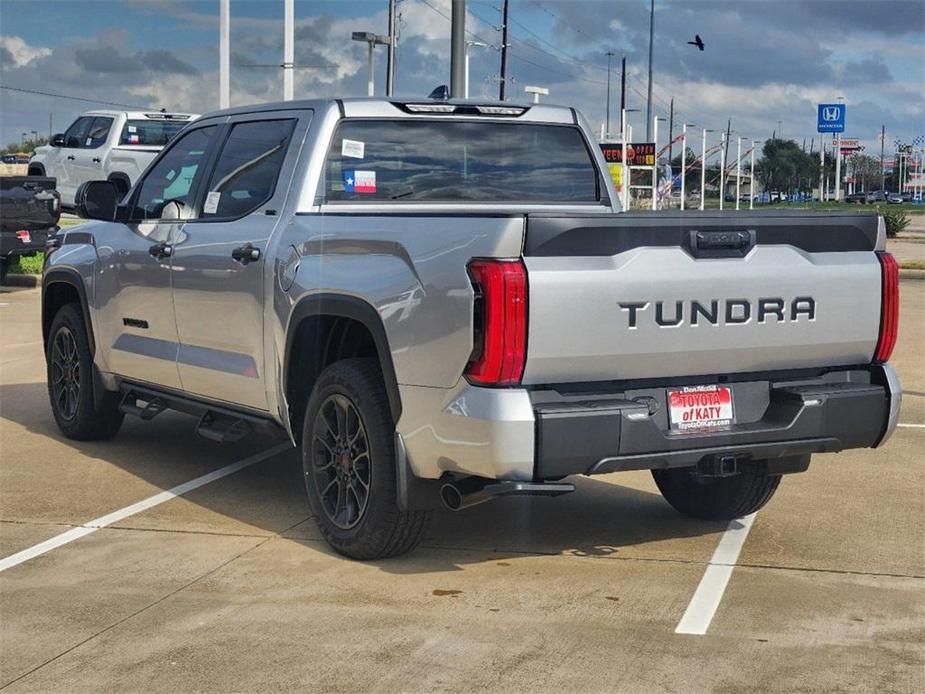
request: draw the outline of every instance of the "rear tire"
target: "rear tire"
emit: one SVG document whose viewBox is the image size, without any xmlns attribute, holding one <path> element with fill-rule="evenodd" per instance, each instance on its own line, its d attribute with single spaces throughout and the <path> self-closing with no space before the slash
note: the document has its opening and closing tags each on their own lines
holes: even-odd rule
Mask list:
<svg viewBox="0 0 925 694">
<path fill-rule="evenodd" d="M 78 305 L 71 303 L 60 308 L 53 319 L 49 333 L 46 355 L 48 389 L 51 406 L 56 423 L 67 438 L 77 440 L 101 440 L 113 437 L 121 426 L 124 416 L 119 410 L 119 394 L 107 391 L 103 393 L 98 406 L 94 400 L 93 361 L 82 313 Z"/>
<path fill-rule="evenodd" d="M 9 268 L 12 263 L 12 259 L 8 257 L 2 257 L 0 260 L 0 284 L 5 284 L 5 283 Z"/>
<path fill-rule="evenodd" d="M 781 476 L 761 473 L 740 473 L 727 477 L 708 477 L 697 474 L 693 467 L 651 471 L 655 482 L 666 501 L 682 514 L 703 520 L 731 520 L 752 514 L 760 509 L 771 499 L 779 484 Z"/>
<path fill-rule="evenodd" d="M 303 476 L 310 506 L 322 535 L 334 550 L 348 557 L 361 560 L 379 559 L 403 554 L 414 548 L 423 537 L 429 513 L 419 511 L 403 511 L 398 508 L 394 441 L 395 429 L 378 361 L 371 359 L 348 359 L 331 364 L 320 374 L 309 399 L 303 424 L 302 443 Z"/>
</svg>

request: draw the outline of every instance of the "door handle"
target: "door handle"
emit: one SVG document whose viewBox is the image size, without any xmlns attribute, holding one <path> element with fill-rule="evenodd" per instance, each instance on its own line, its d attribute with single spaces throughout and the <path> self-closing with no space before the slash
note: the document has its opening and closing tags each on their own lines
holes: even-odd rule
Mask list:
<svg viewBox="0 0 925 694">
<path fill-rule="evenodd" d="M 67 158 L 69 160 L 75 160 L 75 156 L 71 155 L 68 155 Z"/>
<path fill-rule="evenodd" d="M 259 259 L 261 254 L 259 249 L 249 243 L 245 245 L 234 249 L 231 255 L 234 260 L 244 265 Z"/>
<path fill-rule="evenodd" d="M 159 260 L 172 256 L 172 246 L 165 242 L 161 242 L 150 247 L 149 252 L 151 256 Z"/>
<path fill-rule="evenodd" d="M 93 156 L 92 161 L 96 163 L 100 163 L 101 162 L 101 158 L 99 157 L 94 157 Z"/>
</svg>

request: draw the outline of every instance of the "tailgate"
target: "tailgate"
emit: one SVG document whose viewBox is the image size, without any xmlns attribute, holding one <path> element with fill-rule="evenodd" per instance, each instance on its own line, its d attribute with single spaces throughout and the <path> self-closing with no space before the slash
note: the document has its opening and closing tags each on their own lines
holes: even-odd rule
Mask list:
<svg viewBox="0 0 925 694">
<path fill-rule="evenodd" d="M 881 269 L 874 250 L 882 248 L 884 236 L 877 215 L 823 214 L 777 212 L 631 213 L 600 217 L 529 215 L 523 255 L 529 282 L 528 351 L 523 383 L 532 384 L 638 379 L 854 365 L 870 362 L 878 338 L 881 298 Z"/>
<path fill-rule="evenodd" d="M 57 225 L 60 217 L 60 201 L 55 189 L 56 179 L 51 177 L 27 176 L 23 177 L 0 177 L 0 221 L 3 231 L 10 232 L 21 230 L 46 230 Z"/>
</svg>

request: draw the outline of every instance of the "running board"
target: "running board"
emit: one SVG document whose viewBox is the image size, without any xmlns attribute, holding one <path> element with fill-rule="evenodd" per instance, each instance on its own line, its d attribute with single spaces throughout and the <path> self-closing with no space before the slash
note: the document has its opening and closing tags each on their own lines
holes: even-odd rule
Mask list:
<svg viewBox="0 0 925 694">
<path fill-rule="evenodd" d="M 269 418 L 249 414 L 201 401 L 179 394 L 123 382 L 121 389 L 123 394 L 119 407 L 121 412 L 149 421 L 165 410 L 169 409 L 197 417 L 196 433 L 209 440 L 221 443 L 233 443 L 260 429 L 278 435 L 282 430 Z"/>
</svg>

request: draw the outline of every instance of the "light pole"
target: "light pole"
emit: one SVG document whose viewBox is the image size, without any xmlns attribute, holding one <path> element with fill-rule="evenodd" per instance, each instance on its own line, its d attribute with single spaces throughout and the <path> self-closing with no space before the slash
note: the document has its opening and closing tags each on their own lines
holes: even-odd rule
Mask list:
<svg viewBox="0 0 925 694">
<path fill-rule="evenodd" d="M 725 193 L 724 195 L 725 172 L 725 155 L 726 133 L 724 130 L 721 134 L 721 160 L 720 165 L 719 208 L 722 212 L 724 208 L 724 201 Z"/>
<path fill-rule="evenodd" d="M 284 26 L 283 59 L 282 65 L 283 73 L 283 100 L 288 101 L 294 99 L 294 0 L 285 0 L 284 7 Z"/>
<path fill-rule="evenodd" d="M 487 47 L 488 44 L 480 41 L 466 41 L 465 45 L 464 72 L 464 98 L 469 99 L 469 84 L 470 64 L 469 47 Z"/>
<path fill-rule="evenodd" d="M 715 130 L 704 128 L 702 138 L 701 176 L 700 210 L 704 210 L 706 171 L 706 136 L 708 132 L 715 132 Z"/>
<path fill-rule="evenodd" d="M 230 0 L 221 0 L 220 5 L 219 32 L 219 109 L 227 109 L 230 104 Z"/>
<path fill-rule="evenodd" d="M 374 96 L 374 45 L 389 45 L 390 37 L 384 37 L 371 32 L 352 32 L 352 40 L 358 41 L 367 42 L 368 46 L 368 96 Z"/>
<path fill-rule="evenodd" d="M 606 138 L 610 139 L 610 108 L 611 98 L 610 94 L 611 86 L 611 65 L 612 57 L 615 55 L 613 51 L 608 51 L 606 54 L 608 58 L 607 86 L 606 107 Z"/>
<path fill-rule="evenodd" d="M 667 120 L 665 118 L 657 116 L 653 117 L 653 140 L 655 153 L 653 165 L 652 178 L 652 204 L 651 209 L 656 212 L 658 208 L 657 193 L 658 152 L 658 122 Z"/>
<path fill-rule="evenodd" d="M 625 108 L 621 110 L 621 136 L 622 182 L 624 210 L 627 211 L 630 207 L 630 188 L 629 184 L 630 170 L 627 161 L 627 152 L 628 148 L 627 133 L 627 113 L 639 111 L 636 109 L 627 109 Z"/>
<path fill-rule="evenodd" d="M 686 194 L 686 131 L 689 124 L 687 123 L 682 123 L 682 141 L 681 164 L 681 187 L 680 210 L 684 211 L 686 200 L 685 201 Z"/>
<path fill-rule="evenodd" d="M 524 88 L 525 93 L 533 94 L 533 103 L 538 105 L 539 101 L 539 97 L 543 94 L 545 96 L 549 94 L 549 89 L 543 87 L 526 85 Z"/>
<path fill-rule="evenodd" d="M 835 138 L 835 146 L 836 150 L 835 155 L 835 201 L 837 202 L 841 200 L 841 162 L 840 133 L 836 133 Z M 841 105 L 845 100 L 845 96 L 838 96 L 837 100 Z"/>
<path fill-rule="evenodd" d="M 755 151 L 756 145 L 763 141 L 752 141 L 750 168 L 750 187 L 749 192 L 750 200 L 749 209 L 754 210 L 754 192 L 755 158 Z"/>
<path fill-rule="evenodd" d="M 740 192 L 741 188 L 740 184 L 741 176 L 741 148 L 742 136 L 737 136 L 737 150 L 736 173 L 736 195 L 735 208 L 738 212 L 740 208 Z"/>
</svg>

